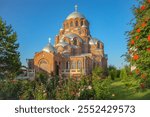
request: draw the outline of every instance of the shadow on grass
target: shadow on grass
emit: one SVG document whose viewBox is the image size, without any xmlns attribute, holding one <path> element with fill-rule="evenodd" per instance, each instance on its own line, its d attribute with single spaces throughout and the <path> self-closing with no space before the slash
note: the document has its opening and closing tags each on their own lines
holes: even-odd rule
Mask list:
<svg viewBox="0 0 150 117">
<path fill-rule="evenodd" d="M 148 90 L 140 91 L 132 95 L 128 96 L 128 99 L 135 100 L 150 100 L 150 89 L 146 89 Z"/>
<path fill-rule="evenodd" d="M 112 100 L 150 100 L 150 89 L 147 89 L 142 91 L 136 83 L 138 82 L 136 81 L 131 81 L 125 82 L 119 81 L 115 81 L 111 84 L 112 86 Z"/>
<path fill-rule="evenodd" d="M 112 92 L 114 95 L 112 98 L 112 99 L 117 100 L 125 100 L 128 96 L 132 94 L 130 91 L 129 92 L 125 86 L 115 86 L 114 88 L 113 86 Z"/>
</svg>

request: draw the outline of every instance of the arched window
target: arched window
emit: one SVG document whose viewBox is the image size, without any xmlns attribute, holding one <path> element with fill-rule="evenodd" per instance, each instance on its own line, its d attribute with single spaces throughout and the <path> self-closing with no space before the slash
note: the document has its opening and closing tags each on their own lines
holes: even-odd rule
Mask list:
<svg viewBox="0 0 150 117">
<path fill-rule="evenodd" d="M 66 26 L 67 25 L 63 24 L 63 27 L 66 28 Z"/>
<path fill-rule="evenodd" d="M 83 21 L 81 21 L 81 27 L 83 25 Z"/>
<path fill-rule="evenodd" d="M 62 65 L 62 69 L 65 69 L 66 65 L 65 67 L 65 62 L 63 62 Z"/>
<path fill-rule="evenodd" d="M 76 45 L 77 45 L 77 40 L 76 36 L 73 40 L 73 44 Z"/>
<path fill-rule="evenodd" d="M 47 67 L 48 69 L 48 62 L 47 61 L 43 59 L 43 61 L 42 59 L 39 63 L 39 66 L 40 70 L 47 72 L 48 72 Z"/>
<path fill-rule="evenodd" d="M 78 21 L 75 22 L 76 28 L 78 25 Z"/>
<path fill-rule="evenodd" d="M 66 28 L 68 28 L 68 23 L 66 23 Z"/>
<path fill-rule="evenodd" d="M 97 48 L 100 48 L 100 42 L 97 43 Z"/>
<path fill-rule="evenodd" d="M 82 68 L 81 61 L 78 61 L 77 66 L 78 64 L 78 69 L 81 69 Z"/>
<path fill-rule="evenodd" d="M 68 60 L 66 63 L 66 69 L 70 69 L 70 64 Z"/>
<path fill-rule="evenodd" d="M 47 64 L 47 61 L 46 60 L 42 60 L 41 59 L 40 64 Z"/>
<path fill-rule="evenodd" d="M 73 27 L 73 22 L 71 20 L 70 27 Z"/>
<path fill-rule="evenodd" d="M 76 69 L 76 62 L 73 61 L 71 65 L 71 67 L 72 69 Z"/>
</svg>

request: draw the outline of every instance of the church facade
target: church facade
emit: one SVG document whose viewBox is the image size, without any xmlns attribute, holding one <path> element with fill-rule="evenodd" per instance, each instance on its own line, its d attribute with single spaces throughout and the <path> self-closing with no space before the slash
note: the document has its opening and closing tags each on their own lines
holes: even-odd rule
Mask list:
<svg viewBox="0 0 150 117">
<path fill-rule="evenodd" d="M 49 41 L 47 45 L 42 49 L 42 51 L 35 53 L 34 60 L 33 58 L 34 64 L 34 68 L 36 72 L 42 71 L 51 74 L 68 77 L 78 77 L 82 75 L 87 75 L 91 73 L 93 68 L 96 66 L 100 66 L 105 69 L 106 67 L 107 69 L 107 57 L 104 52 L 104 44 L 99 39 L 95 38 L 92 37 L 90 33 L 89 26 L 90 25 L 88 21 L 85 17 L 84 15 L 77 11 L 77 6 L 75 6 L 75 11 L 70 14 L 65 20 L 63 23 L 63 26 L 60 30 L 58 35 L 56 35 L 55 39 L 55 43 L 53 46 Z"/>
</svg>

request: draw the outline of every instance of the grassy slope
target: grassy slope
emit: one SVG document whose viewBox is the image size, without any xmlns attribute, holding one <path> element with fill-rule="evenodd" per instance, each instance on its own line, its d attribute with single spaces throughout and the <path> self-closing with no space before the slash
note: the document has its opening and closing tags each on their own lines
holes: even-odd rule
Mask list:
<svg viewBox="0 0 150 117">
<path fill-rule="evenodd" d="M 113 88 L 112 89 L 113 94 L 112 99 L 117 100 L 150 100 L 150 89 L 145 90 L 141 90 L 137 84 L 139 84 L 139 82 L 137 80 L 133 79 L 128 79 L 128 81 L 127 82 L 123 81 L 121 81 L 118 79 L 114 81 L 113 81 L 111 85 L 112 85 Z"/>
</svg>

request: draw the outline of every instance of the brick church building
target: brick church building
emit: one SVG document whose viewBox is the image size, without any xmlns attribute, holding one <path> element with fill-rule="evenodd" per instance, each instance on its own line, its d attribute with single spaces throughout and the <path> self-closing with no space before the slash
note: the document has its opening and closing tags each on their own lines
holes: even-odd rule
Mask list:
<svg viewBox="0 0 150 117">
<path fill-rule="evenodd" d="M 77 6 L 75 6 L 75 11 L 68 15 L 68 16 L 63 23 L 63 27 L 60 30 L 58 35 L 56 35 L 55 39 L 55 43 L 53 46 L 49 41 L 47 45 L 42 49 L 42 51 L 35 53 L 34 59 L 33 60 L 34 68 L 36 72 L 41 71 L 43 71 L 50 74 L 52 73 L 56 75 L 62 76 L 62 75 L 67 77 L 70 76 L 74 77 L 78 77 L 82 75 L 87 75 L 91 73 L 93 68 L 96 66 L 100 66 L 105 69 L 106 67 L 107 69 L 107 55 L 104 54 L 104 44 L 98 39 L 91 36 L 89 28 L 89 23 L 85 16 L 79 12 L 78 13 Z"/>
</svg>

